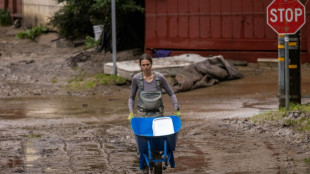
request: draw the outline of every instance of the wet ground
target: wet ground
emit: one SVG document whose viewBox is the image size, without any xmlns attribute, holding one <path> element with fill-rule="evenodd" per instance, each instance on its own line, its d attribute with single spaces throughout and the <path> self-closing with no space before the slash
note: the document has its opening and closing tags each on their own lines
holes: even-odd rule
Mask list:
<svg viewBox="0 0 310 174">
<path fill-rule="evenodd" d="M 139 173 L 138 166 L 138 159 L 135 140 L 127 119 L 128 113 L 127 102 L 129 94 L 124 91 L 116 95 L 97 97 L 47 97 L 37 96 L 33 97 L 1 98 L 0 104 L 0 173 L 54 173 L 58 174 L 77 173 Z M 175 155 L 176 169 L 167 168 L 163 173 L 225 173 L 229 174 L 266 173 L 310 173 L 310 166 L 303 161 L 310 156 L 310 151 L 299 148 L 298 144 L 287 143 L 283 140 L 276 140 L 267 135 L 249 133 L 243 130 L 234 129 L 232 120 L 241 119 L 273 109 L 277 109 L 278 105 L 277 94 L 277 70 L 252 70 L 248 72 L 244 71 L 246 76 L 242 79 L 222 82 L 214 86 L 177 94 L 182 114 L 182 128 L 179 134 Z M 310 73 L 309 69 L 302 71 L 302 95 L 310 94 L 310 79 L 305 75 Z M 173 112 L 169 99 L 166 95 L 164 99 L 167 116 Z M 304 97 L 301 103 L 309 103 L 310 99 Z"/>
</svg>

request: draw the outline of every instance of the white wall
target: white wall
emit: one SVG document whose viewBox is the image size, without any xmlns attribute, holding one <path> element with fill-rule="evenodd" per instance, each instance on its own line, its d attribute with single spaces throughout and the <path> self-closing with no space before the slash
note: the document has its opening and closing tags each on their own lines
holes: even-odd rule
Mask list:
<svg viewBox="0 0 310 174">
<path fill-rule="evenodd" d="M 23 0 L 23 5 L 22 3 L 23 9 L 23 25 L 27 27 L 44 26 L 46 26 L 48 22 L 50 17 L 62 7 L 62 4 L 57 4 L 56 0 Z"/>
</svg>

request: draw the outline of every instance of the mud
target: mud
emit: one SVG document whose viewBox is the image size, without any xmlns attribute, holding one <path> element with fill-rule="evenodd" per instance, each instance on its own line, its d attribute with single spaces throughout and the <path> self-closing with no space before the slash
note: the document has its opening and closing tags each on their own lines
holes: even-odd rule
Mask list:
<svg viewBox="0 0 310 174">
<path fill-rule="evenodd" d="M 15 29 L 11 27 L 0 27 L 0 61 L 1 59 L 0 69 L 0 97 L 39 96 L 58 96 L 71 95 L 78 96 L 101 95 L 108 95 L 122 90 L 122 87 L 117 86 L 101 85 L 92 90 L 77 91 L 67 90 L 66 86 L 70 80 L 77 76 L 82 76 L 84 80 L 97 74 L 104 72 L 103 68 L 103 64 L 112 61 L 112 55 L 109 53 L 98 53 L 93 49 L 85 51 L 83 45 L 72 48 L 56 48 L 56 41 L 58 37 L 57 33 L 50 33 L 41 35 L 34 41 L 26 39 L 20 39 L 16 38 L 16 34 L 24 29 Z M 118 61 L 137 59 L 141 54 L 140 48 L 117 53 Z"/>
<path fill-rule="evenodd" d="M 138 159 L 135 140 L 128 121 L 127 101 L 128 93 L 123 93 L 103 97 L 99 96 L 87 97 L 66 96 L 62 97 L 44 97 L 40 96 L 32 97 L 2 98 L 0 105 L 0 165 L 1 173 L 139 173 L 138 166 Z M 301 148 L 299 143 L 291 143 L 287 138 L 275 138 L 270 134 L 263 134 L 256 131 L 250 131 L 237 126 L 247 117 L 276 108 L 278 104 L 275 97 L 277 92 L 276 81 L 276 71 L 250 71 L 243 79 L 223 82 L 212 87 L 194 90 L 189 92 L 177 94 L 182 114 L 182 128 L 179 134 L 175 155 L 176 169 L 167 168 L 166 173 L 310 173 L 309 165 L 303 161 L 309 157 L 309 147 Z M 164 96 L 167 114 L 173 113 L 168 96 Z M 303 91 L 308 92 L 310 87 L 303 82 Z M 310 102 L 305 97 L 303 103 Z"/>
<path fill-rule="evenodd" d="M 13 36 L 16 31 L 9 28 L 1 28 L 0 37 L 1 80 L 0 87 L 0 174 L 19 173 L 31 174 L 36 173 L 54 173 L 58 174 L 77 173 L 141 173 L 138 168 L 138 158 L 135 140 L 127 119 L 128 113 L 127 103 L 129 92 L 129 85 L 121 86 L 102 86 L 94 91 L 82 93 L 68 93 L 61 88 L 76 71 L 65 62 L 72 56 L 80 54 L 82 48 L 66 49 L 56 49 L 50 41 L 56 37 L 51 35 L 43 36 L 36 42 L 24 40 L 16 40 Z M 182 115 L 182 126 L 178 139 L 175 155 L 176 169 L 169 168 L 163 173 L 208 173 L 212 174 L 283 173 L 310 173 L 309 157 L 310 157 L 309 141 L 299 141 L 306 138 L 287 129 L 262 127 L 254 126 L 247 121 L 248 117 L 278 108 L 277 91 L 277 71 L 270 69 L 257 69 L 255 63 L 245 67 L 237 67 L 244 73 L 244 78 L 231 81 L 225 81 L 211 87 L 198 89 L 182 93 L 177 93 Z M 89 74 L 101 72 L 100 66 L 104 62 L 109 60 L 109 55 L 94 54 L 85 62 L 77 62 L 80 69 Z M 310 95 L 310 68 L 302 68 L 302 95 Z M 172 108 L 169 97 L 165 94 L 164 99 L 166 115 L 172 114 Z M 126 53 L 121 59 L 133 59 L 132 54 Z M 302 104 L 309 103 L 310 98 L 302 98 Z M 53 77 L 57 77 L 58 83 L 50 83 Z"/>
</svg>

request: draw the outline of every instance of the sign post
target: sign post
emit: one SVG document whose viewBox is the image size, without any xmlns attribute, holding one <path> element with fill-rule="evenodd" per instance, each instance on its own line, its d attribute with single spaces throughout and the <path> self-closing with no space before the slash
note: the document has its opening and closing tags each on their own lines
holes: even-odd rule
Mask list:
<svg viewBox="0 0 310 174">
<path fill-rule="evenodd" d="M 285 78 L 285 104 L 286 110 L 289 110 L 289 100 L 290 102 L 289 93 L 290 93 L 289 86 L 289 51 L 288 47 L 289 39 L 289 35 L 285 35 L 284 42 L 285 40 L 285 76 L 284 74 Z"/>
<path fill-rule="evenodd" d="M 306 22 L 306 13 L 305 6 L 298 0 L 273 0 L 267 8 L 267 24 L 279 35 L 285 35 L 284 41 L 285 47 L 285 55 L 284 59 L 285 61 L 284 67 L 285 71 L 284 78 L 286 79 L 279 79 L 279 97 L 280 98 L 283 96 L 281 92 L 283 91 L 283 87 L 285 88 L 285 106 L 288 111 L 289 107 L 290 93 L 289 87 L 290 88 L 289 68 L 298 66 L 299 65 L 294 66 L 290 66 L 289 49 L 292 45 L 289 40 L 289 35 L 295 35 Z M 281 65 L 280 61 L 283 61 L 283 57 L 279 56 L 278 61 L 279 59 L 279 77 L 283 77 L 283 70 L 280 69 Z M 295 42 L 295 47 L 298 49 L 300 44 Z M 281 82 L 285 82 L 285 87 L 280 85 L 284 84 Z M 282 55 L 283 54 L 279 52 L 278 55 Z M 299 54 L 298 55 L 298 59 L 300 59 Z M 280 48 L 280 45 L 277 47 Z M 280 44 L 280 39 L 279 42 Z M 296 78 L 299 79 L 301 78 Z"/>
</svg>

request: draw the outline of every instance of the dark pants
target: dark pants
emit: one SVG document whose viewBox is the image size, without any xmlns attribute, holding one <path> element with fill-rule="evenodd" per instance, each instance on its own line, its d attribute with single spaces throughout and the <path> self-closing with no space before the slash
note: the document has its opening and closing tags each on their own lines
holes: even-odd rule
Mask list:
<svg viewBox="0 0 310 174">
<path fill-rule="evenodd" d="M 138 110 L 137 111 L 136 117 L 162 117 L 163 116 L 163 112 L 142 112 Z"/>
</svg>

